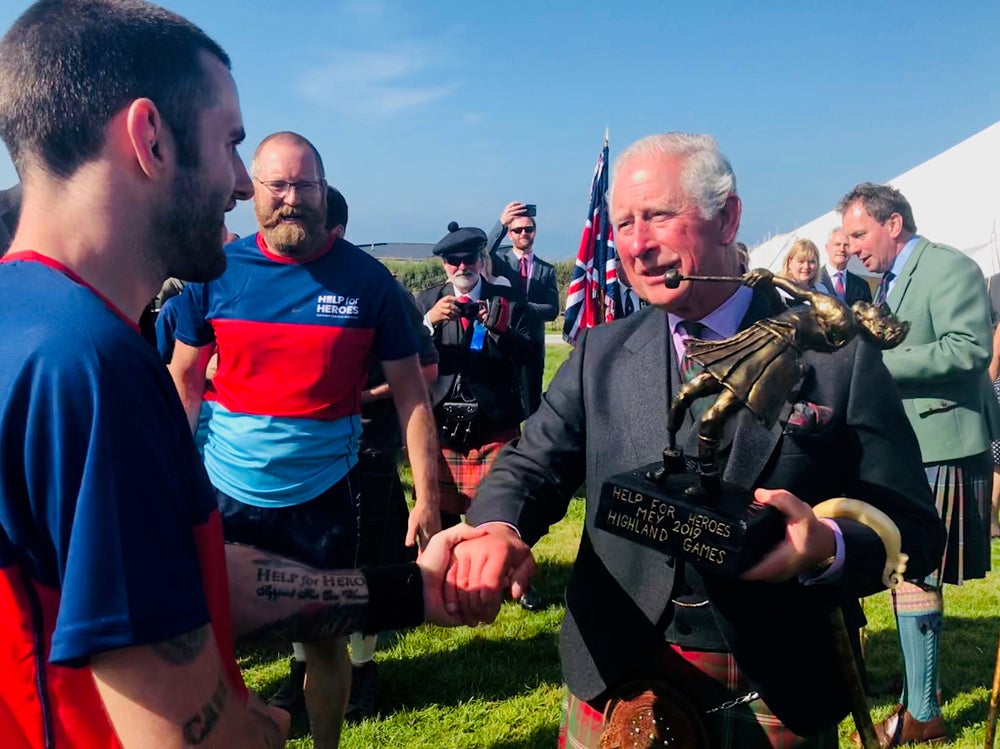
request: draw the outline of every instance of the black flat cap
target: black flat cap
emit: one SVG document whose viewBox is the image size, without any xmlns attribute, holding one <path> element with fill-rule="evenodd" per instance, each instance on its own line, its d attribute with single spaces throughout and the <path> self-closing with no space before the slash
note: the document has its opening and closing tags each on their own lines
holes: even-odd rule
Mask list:
<svg viewBox="0 0 1000 749">
<path fill-rule="evenodd" d="M 473 227 L 459 227 L 456 222 L 451 222 L 448 227 L 449 232 L 433 247 L 433 254 L 437 256 L 456 254 L 478 254 L 485 249 L 487 239 L 486 235 L 481 229 Z"/>
</svg>

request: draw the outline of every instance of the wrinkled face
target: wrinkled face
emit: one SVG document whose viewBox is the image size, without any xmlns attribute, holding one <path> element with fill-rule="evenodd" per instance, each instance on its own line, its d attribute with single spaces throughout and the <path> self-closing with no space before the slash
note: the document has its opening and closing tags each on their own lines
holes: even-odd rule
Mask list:
<svg viewBox="0 0 1000 749">
<path fill-rule="evenodd" d="M 787 267 L 787 272 L 790 279 L 805 286 L 811 286 L 817 278 L 817 273 L 818 265 L 816 257 L 809 252 L 800 252 L 789 259 Z"/>
<path fill-rule="evenodd" d="M 326 245 L 329 236 L 326 227 L 326 183 L 320 174 L 319 166 L 311 149 L 306 145 L 279 137 L 267 143 L 258 155 L 258 173 L 253 177 L 257 185 L 254 196 L 254 208 L 259 228 L 271 250 L 294 259 L 306 259 L 313 256 Z"/>
<path fill-rule="evenodd" d="M 167 275 L 190 281 L 208 281 L 220 276 L 226 267 L 226 257 L 222 250 L 223 240 L 224 214 L 235 206 L 237 200 L 247 200 L 253 193 L 253 187 L 237 148 L 245 136 L 236 88 L 228 69 L 214 56 L 203 54 L 202 61 L 206 76 L 212 81 L 216 93 L 211 106 L 202 111 L 199 121 L 199 161 L 195 167 L 179 168 L 170 188 L 170 194 L 152 217 L 152 244 L 148 249 Z"/>
<path fill-rule="evenodd" d="M 514 247 L 522 252 L 531 252 L 536 233 L 534 221 L 531 217 L 520 216 L 513 219 L 510 226 L 508 235 L 511 240 Z"/>
<path fill-rule="evenodd" d="M 832 233 L 825 247 L 830 264 L 838 270 L 842 270 L 846 267 L 849 256 L 849 246 L 847 235 L 842 231 L 837 231 Z"/>
<path fill-rule="evenodd" d="M 459 293 L 466 293 L 472 290 L 480 279 L 483 267 L 482 256 L 477 253 L 457 253 L 444 256 L 442 262 L 449 281 Z"/>
<path fill-rule="evenodd" d="M 898 214 L 893 214 L 881 225 L 868 213 L 860 202 L 855 202 L 843 214 L 843 228 L 848 238 L 850 254 L 857 256 L 869 271 L 879 273 L 889 270 L 901 246 L 896 242 L 900 234 L 902 219 Z"/>
<path fill-rule="evenodd" d="M 622 268 L 634 291 L 654 306 L 692 320 L 697 320 L 712 311 L 734 291 L 734 284 L 682 282 L 677 289 L 667 289 L 662 276 L 667 270 L 676 269 L 683 275 L 736 275 L 740 273 L 737 253 L 726 249 L 735 239 L 739 223 L 740 201 L 735 195 L 731 195 L 719 216 L 709 219 L 703 218 L 697 205 L 685 195 L 682 185 L 682 160 L 676 157 L 637 155 L 622 165 L 618 172 L 612 194 L 611 217 Z"/>
</svg>

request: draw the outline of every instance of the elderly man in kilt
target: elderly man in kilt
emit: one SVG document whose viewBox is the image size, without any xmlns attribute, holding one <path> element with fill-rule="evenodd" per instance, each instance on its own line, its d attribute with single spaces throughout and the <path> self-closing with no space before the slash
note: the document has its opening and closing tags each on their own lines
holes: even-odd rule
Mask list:
<svg viewBox="0 0 1000 749">
<path fill-rule="evenodd" d="M 479 228 L 459 228 L 453 221 L 447 234 L 432 251 L 441 258 L 448 281 L 420 292 L 416 304 L 424 316 L 424 324 L 431 332 L 440 357 L 437 381 L 429 388 L 438 427 L 440 447 L 438 474 L 442 528 L 457 524 L 502 446 L 517 438 L 524 410 L 520 387 L 520 368 L 532 355 L 532 344 L 526 327 L 523 301 L 512 288 L 489 283 L 483 276 L 486 236 Z"/>
<path fill-rule="evenodd" d="M 990 566 L 989 532 L 991 475 L 989 413 L 997 406 L 986 374 L 991 355 L 991 306 L 985 280 L 977 264 L 956 249 L 933 243 L 918 235 L 911 207 L 902 193 L 889 186 L 866 183 L 856 186 L 838 205 L 852 253 L 871 271 L 883 274 L 874 301 L 884 302 L 895 315 L 910 322 L 911 328 L 904 345 L 884 353 L 884 362 L 900 390 L 905 412 L 919 442 L 926 476 L 949 536 L 936 572 L 924 578 L 907 575 L 908 582 L 892 593 L 905 670 L 905 680 L 899 708 L 878 727 L 882 746 L 896 746 L 915 741 L 944 740 L 945 732 L 938 697 L 938 645 L 943 619 L 942 584 L 984 577 Z"/>
<path fill-rule="evenodd" d="M 642 139 L 625 150 L 616 162 L 609 201 L 622 268 L 635 292 L 651 305 L 633 316 L 586 331 L 543 395 L 540 409 L 526 421 L 518 442 L 505 448 L 480 486 L 466 519 L 488 532 L 456 552 L 455 579 L 491 576 L 502 590 L 506 578 L 488 572 L 503 556 L 535 543 L 564 513 L 581 483 L 586 487 L 586 522 L 567 591 L 560 651 L 568 693 L 560 745 L 577 749 L 662 745 L 638 742 L 630 729 L 653 708 L 660 740 L 669 732 L 671 745 L 720 749 L 836 748 L 838 723 L 850 710 L 841 668 L 853 658 L 835 650 L 830 612 L 840 606 L 849 628 L 864 622 L 857 598 L 883 589 L 887 550 L 876 530 L 854 519 L 819 517 L 812 507 L 836 497 L 854 498 L 877 508 L 896 526 L 913 575 L 926 575 L 937 563 L 945 537 L 921 468 L 919 448 L 878 349 L 859 338 L 832 352 L 803 351 L 800 380 L 788 395 L 790 417 L 768 426 L 743 407 L 726 422 L 717 467 L 724 481 L 753 493 L 755 500 L 779 511 L 785 537 L 738 578 L 724 577 L 661 548 L 651 548 L 598 525 L 602 488 L 611 477 L 663 460 L 671 393 L 680 389 L 686 339 L 694 322 L 703 340 L 722 340 L 780 311 L 773 294 L 732 281 L 667 285 L 664 275 L 735 277 L 742 273 L 736 242 L 742 208 L 732 168 L 711 136 L 670 133 Z M 689 412 L 676 435 L 688 455 L 697 454 L 697 428 Z M 475 601 L 460 593 L 462 603 L 475 608 Z"/>
</svg>

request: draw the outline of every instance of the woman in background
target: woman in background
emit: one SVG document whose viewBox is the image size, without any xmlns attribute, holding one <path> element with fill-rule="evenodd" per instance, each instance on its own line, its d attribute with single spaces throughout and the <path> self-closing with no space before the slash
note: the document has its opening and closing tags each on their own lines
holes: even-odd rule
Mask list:
<svg viewBox="0 0 1000 749">
<path fill-rule="evenodd" d="M 807 239 L 797 239 L 789 250 L 785 257 L 782 271 L 779 276 L 798 284 L 807 290 L 828 294 L 832 293 L 819 280 L 820 266 L 818 249 L 814 243 Z"/>
</svg>

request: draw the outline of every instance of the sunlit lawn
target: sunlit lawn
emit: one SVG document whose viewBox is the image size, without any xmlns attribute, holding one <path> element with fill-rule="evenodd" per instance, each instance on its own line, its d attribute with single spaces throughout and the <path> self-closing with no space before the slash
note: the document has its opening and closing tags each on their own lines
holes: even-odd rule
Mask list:
<svg viewBox="0 0 1000 749">
<path fill-rule="evenodd" d="M 348 727 L 340 744 L 347 749 L 398 747 L 435 749 L 464 748 L 551 748 L 555 746 L 562 688 L 557 649 L 558 631 L 563 615 L 562 594 L 578 545 L 584 510 L 582 499 L 572 501 L 569 513 L 535 548 L 540 567 L 535 583 L 549 605 L 541 613 L 528 613 L 514 603 L 506 603 L 494 625 L 448 629 L 425 625 L 409 632 L 382 634 L 377 659 L 380 674 L 379 717 Z M 947 617 L 942 645 L 942 681 L 945 716 L 953 747 L 982 747 L 997 638 L 1000 631 L 998 574 L 946 590 Z M 886 593 L 866 600 L 868 619 L 868 660 L 873 683 L 890 681 L 898 671 L 896 635 Z M 241 652 L 241 662 L 250 686 L 267 696 L 276 689 L 287 668 L 288 652 L 270 649 Z M 291 747 L 313 747 L 306 724 L 294 724 Z M 551 346 L 545 381 L 569 352 L 569 346 Z M 876 719 L 886 716 L 896 704 L 896 695 L 877 698 L 873 709 Z M 849 718 L 841 725 L 841 747 L 850 747 L 847 737 L 854 726 Z M 1000 544 L 993 543 L 994 568 L 1000 567 Z"/>
</svg>

